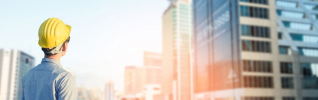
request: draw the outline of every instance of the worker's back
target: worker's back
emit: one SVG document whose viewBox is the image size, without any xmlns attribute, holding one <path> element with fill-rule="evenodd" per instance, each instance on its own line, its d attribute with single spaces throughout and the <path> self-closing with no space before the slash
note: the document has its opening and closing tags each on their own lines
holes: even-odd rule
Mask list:
<svg viewBox="0 0 318 100">
<path fill-rule="evenodd" d="M 75 100 L 75 99 L 77 95 L 76 89 L 75 82 L 74 77 L 68 72 L 63 69 L 60 63 L 52 59 L 47 58 L 43 58 L 41 64 L 40 64 L 29 71 L 25 76 L 22 81 L 23 91 L 22 95 L 22 100 Z"/>
</svg>

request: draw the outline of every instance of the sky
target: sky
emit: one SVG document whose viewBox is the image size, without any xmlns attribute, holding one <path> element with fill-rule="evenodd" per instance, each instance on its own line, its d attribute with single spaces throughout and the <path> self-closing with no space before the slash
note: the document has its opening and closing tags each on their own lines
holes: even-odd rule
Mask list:
<svg viewBox="0 0 318 100">
<path fill-rule="evenodd" d="M 132 65 L 143 66 L 143 51 L 160 52 L 162 51 L 162 37 L 161 18 L 164 11 L 170 3 L 166 0 L 80 0 L 61 0 L 47 1 L 25 0 L 17 2 L 13 0 L 0 0 L 0 48 L 6 48 L 20 50 L 34 57 L 36 65 L 40 63 L 44 55 L 38 43 L 38 30 L 42 22 L 49 18 L 54 17 L 58 18 L 64 21 L 64 23 L 72 26 L 71 35 L 71 40 L 69 44 L 69 48 L 67 54 L 60 60 L 63 68 L 71 70 L 75 72 L 76 85 L 90 88 L 94 87 L 98 87 L 103 90 L 104 86 L 107 81 L 112 80 L 115 84 L 115 89 L 121 91 L 124 89 L 124 70 L 125 66 Z"/>
</svg>

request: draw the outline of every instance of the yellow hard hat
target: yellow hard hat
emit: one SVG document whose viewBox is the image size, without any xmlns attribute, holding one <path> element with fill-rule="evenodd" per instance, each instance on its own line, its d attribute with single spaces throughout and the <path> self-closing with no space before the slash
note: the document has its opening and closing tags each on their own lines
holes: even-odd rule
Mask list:
<svg viewBox="0 0 318 100">
<path fill-rule="evenodd" d="M 57 18 L 50 18 L 48 19 L 42 23 L 39 29 L 38 34 L 39 39 L 38 44 L 43 48 L 52 48 L 60 45 L 65 42 L 64 41 L 68 39 L 70 35 L 71 27 L 70 25 L 65 25 L 63 21 Z"/>
</svg>

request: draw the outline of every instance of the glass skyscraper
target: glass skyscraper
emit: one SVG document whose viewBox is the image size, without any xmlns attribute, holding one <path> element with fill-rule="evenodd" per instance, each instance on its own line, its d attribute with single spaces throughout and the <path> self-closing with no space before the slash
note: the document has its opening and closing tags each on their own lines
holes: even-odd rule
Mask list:
<svg viewBox="0 0 318 100">
<path fill-rule="evenodd" d="M 317 18 L 318 10 L 318 1 L 314 0 L 193 0 L 194 43 L 194 99 L 197 100 L 318 100 L 318 36 L 318 22 Z"/>
<path fill-rule="evenodd" d="M 190 62 L 190 52 L 192 36 L 192 11 L 191 2 L 187 0 L 170 0 L 171 4 L 165 11 L 162 17 L 162 42 L 163 40 L 162 49 L 162 90 L 163 100 L 191 100 L 191 78 L 190 71 L 191 73 Z"/>
</svg>

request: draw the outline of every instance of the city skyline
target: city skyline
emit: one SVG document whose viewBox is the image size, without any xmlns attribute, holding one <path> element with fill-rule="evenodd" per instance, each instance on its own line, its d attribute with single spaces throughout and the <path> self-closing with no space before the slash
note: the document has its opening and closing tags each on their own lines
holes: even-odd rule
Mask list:
<svg viewBox="0 0 318 100">
<path fill-rule="evenodd" d="M 76 86 L 97 87 L 103 89 L 104 83 L 108 80 L 113 80 L 116 90 L 123 90 L 124 82 L 124 67 L 127 65 L 143 65 L 143 52 L 148 51 L 161 52 L 161 16 L 165 9 L 169 4 L 169 2 L 164 0 L 152 1 L 145 1 L 141 0 L 131 1 L 104 1 L 100 0 L 96 1 L 65 1 L 59 0 L 57 1 L 23 1 L 19 2 L 7 1 L 0 1 L 0 12 L 1 16 L 0 23 L 1 30 L 0 31 L 0 48 L 6 48 L 24 51 L 25 52 L 35 57 L 35 65 L 39 64 L 44 55 L 37 43 L 38 39 L 37 34 L 40 24 L 45 20 L 52 17 L 56 17 L 61 19 L 67 24 L 72 26 L 70 47 L 68 52 L 65 57 L 62 57 L 61 63 L 64 68 L 72 70 L 76 73 Z M 93 54 L 86 51 L 94 52 Z M 102 47 L 99 45 L 105 45 Z"/>
<path fill-rule="evenodd" d="M 38 44 L 38 30 L 41 23 L 48 18 L 55 17 L 61 19 L 66 24 L 73 26 L 70 35 L 71 39 L 67 43 L 67 53 L 61 60 L 62 66 L 58 65 L 74 76 L 79 100 L 136 100 L 262 100 L 318 100 L 318 17 L 318 0 L 172 0 L 146 1 L 142 0 L 130 1 L 65 1 L 60 1 L 24 1 L 17 3 L 10 1 L 0 1 L 0 15 L 4 15 L 0 20 L 0 100 L 15 100 L 21 98 L 22 78 L 30 69 L 40 63 L 44 55 Z M 29 93 L 29 84 L 23 85 L 25 94 Z M 36 77 L 42 75 L 36 74 L 27 74 L 28 77 Z M 26 81 L 27 77 L 24 82 L 35 82 L 36 86 L 43 81 Z M 46 58 L 55 59 L 53 55 L 46 54 Z M 42 69 L 51 69 L 46 64 Z M 51 76 L 56 74 L 48 73 L 49 77 L 56 78 Z M 45 35 L 46 40 L 52 40 Z M 55 36 L 60 32 L 54 32 Z M 75 88 L 73 85 L 66 85 Z M 50 85 L 52 81 L 48 81 Z"/>
</svg>

